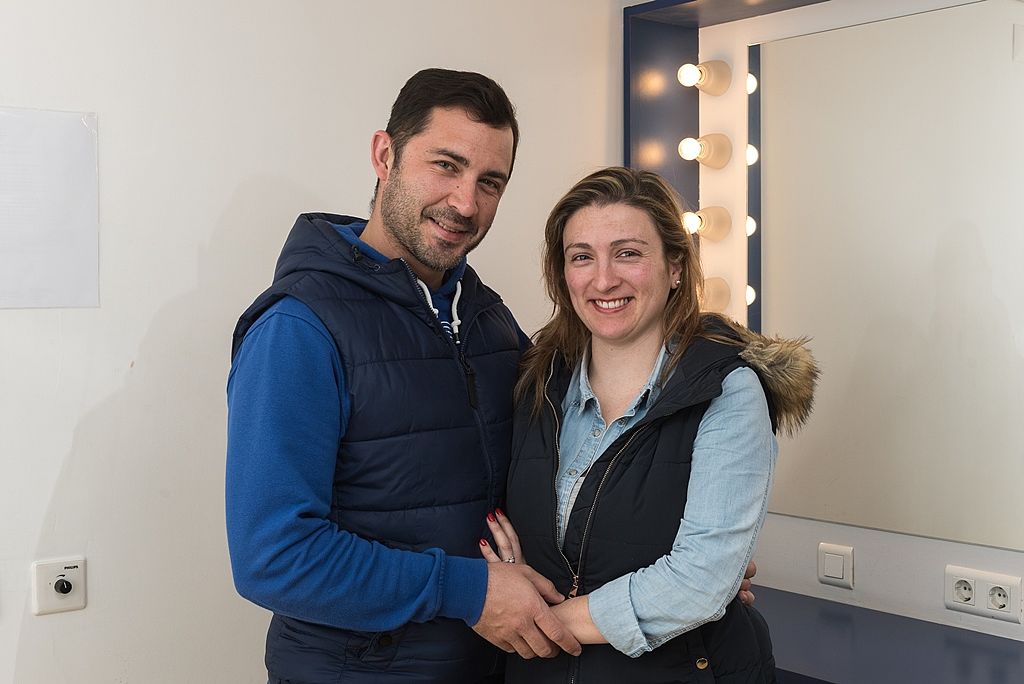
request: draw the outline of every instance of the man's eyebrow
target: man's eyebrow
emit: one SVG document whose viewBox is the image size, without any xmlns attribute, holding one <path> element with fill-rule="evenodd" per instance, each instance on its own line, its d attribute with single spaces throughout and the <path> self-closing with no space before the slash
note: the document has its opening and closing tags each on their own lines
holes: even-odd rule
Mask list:
<svg viewBox="0 0 1024 684">
<path fill-rule="evenodd" d="M 631 238 L 624 238 L 613 241 L 610 244 L 611 247 L 617 247 L 626 244 L 634 243 L 649 246 L 648 242 L 638 237 L 633 237 Z M 572 248 L 591 249 L 591 245 L 584 242 L 576 242 L 565 246 L 563 252 Z"/>
<path fill-rule="evenodd" d="M 432 148 L 427 153 L 440 155 L 448 157 L 462 166 L 467 167 L 471 165 L 469 159 L 454 151 L 446 148 Z M 508 174 L 502 172 L 497 170 L 488 170 L 481 173 L 482 176 L 499 180 L 506 185 L 508 181 Z"/>
</svg>

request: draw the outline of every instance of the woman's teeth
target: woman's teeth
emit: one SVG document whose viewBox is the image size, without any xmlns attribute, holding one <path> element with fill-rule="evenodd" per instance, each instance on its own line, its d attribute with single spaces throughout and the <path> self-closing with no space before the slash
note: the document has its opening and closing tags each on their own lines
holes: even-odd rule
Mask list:
<svg viewBox="0 0 1024 684">
<path fill-rule="evenodd" d="M 595 304 L 600 308 L 605 309 L 612 309 L 622 307 L 628 302 L 630 298 L 621 298 L 623 299 L 609 300 L 594 300 Z"/>
</svg>

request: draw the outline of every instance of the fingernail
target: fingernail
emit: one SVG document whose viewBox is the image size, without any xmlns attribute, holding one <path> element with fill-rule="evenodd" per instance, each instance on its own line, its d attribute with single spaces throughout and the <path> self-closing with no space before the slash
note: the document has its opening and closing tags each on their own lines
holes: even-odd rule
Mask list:
<svg viewBox="0 0 1024 684">
<path fill-rule="evenodd" d="M 496 519 L 493 513 L 489 512 L 487 515 L 487 519 L 491 522 L 496 522 Z"/>
<path fill-rule="evenodd" d="M 501 516 L 505 516 L 505 514 L 504 513 L 500 507 L 496 507 L 496 509 L 495 510 L 497 514 Z"/>
<path fill-rule="evenodd" d="M 480 545 L 483 547 L 487 547 L 488 545 L 487 541 L 484 539 L 482 537 L 479 541 Z"/>
</svg>

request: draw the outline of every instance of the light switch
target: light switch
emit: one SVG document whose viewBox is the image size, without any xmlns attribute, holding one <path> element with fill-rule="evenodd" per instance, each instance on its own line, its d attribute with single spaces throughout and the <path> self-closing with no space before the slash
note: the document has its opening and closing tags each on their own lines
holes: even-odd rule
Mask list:
<svg viewBox="0 0 1024 684">
<path fill-rule="evenodd" d="M 844 564 L 844 560 L 841 555 L 826 553 L 824 561 L 824 573 L 826 577 L 837 579 L 843 579 Z"/>
<path fill-rule="evenodd" d="M 854 580 L 853 547 L 826 543 L 820 543 L 818 547 L 817 568 L 818 579 L 822 583 L 852 589 Z"/>
<path fill-rule="evenodd" d="M 32 564 L 32 610 L 35 615 L 39 615 L 84 609 L 86 605 L 86 564 L 83 556 L 49 561 L 37 561 Z"/>
</svg>

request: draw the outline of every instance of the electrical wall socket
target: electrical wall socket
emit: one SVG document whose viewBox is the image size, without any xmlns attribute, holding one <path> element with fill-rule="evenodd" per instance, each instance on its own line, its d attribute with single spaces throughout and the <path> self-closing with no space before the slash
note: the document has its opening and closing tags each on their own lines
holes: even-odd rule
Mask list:
<svg viewBox="0 0 1024 684">
<path fill-rule="evenodd" d="M 978 570 L 961 566 L 947 565 L 945 569 L 944 598 L 945 605 L 949 609 L 1016 623 L 1022 623 L 1021 578 Z"/>
</svg>

